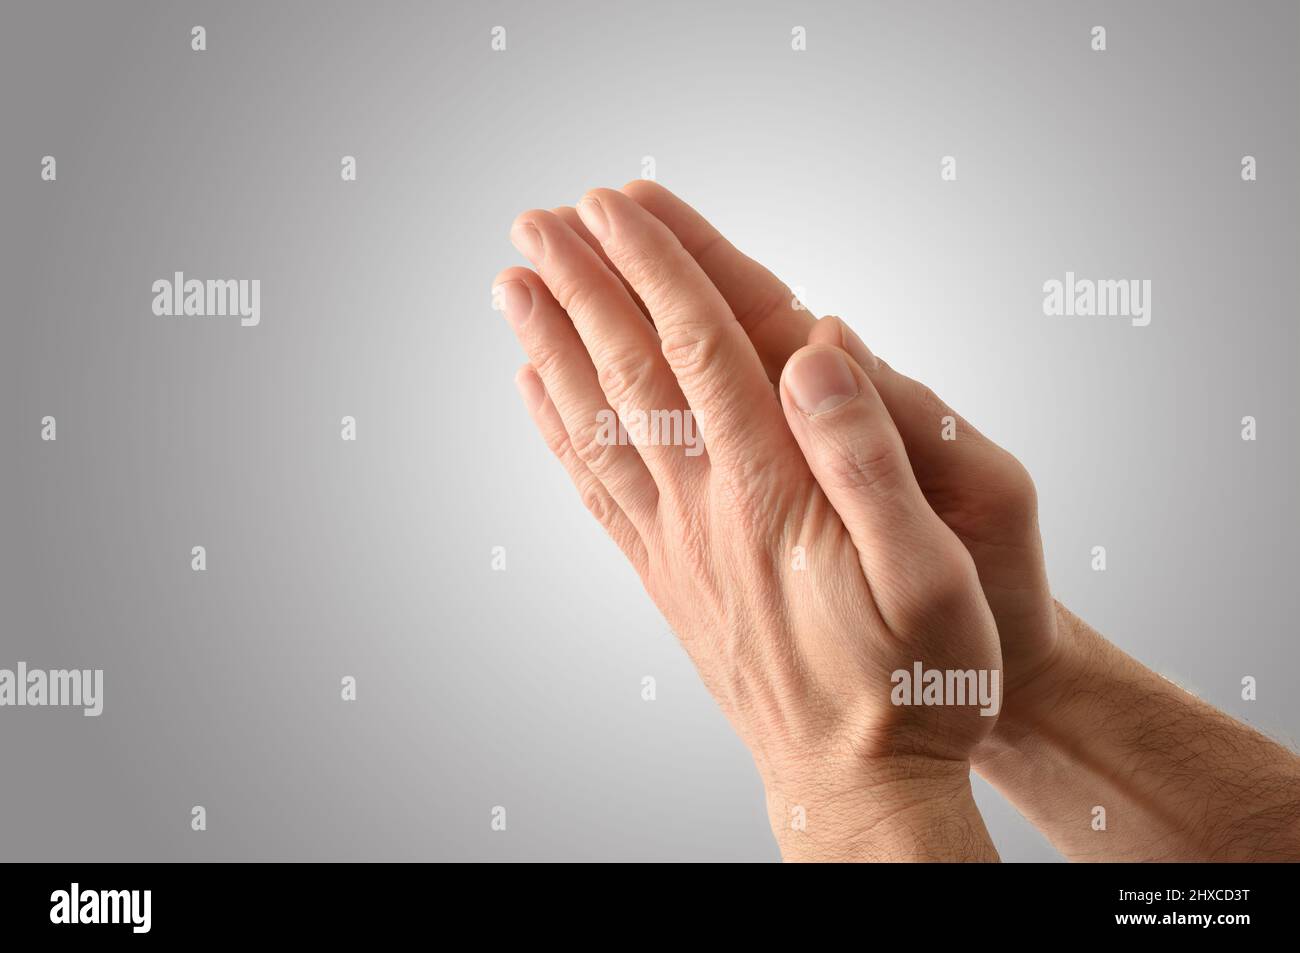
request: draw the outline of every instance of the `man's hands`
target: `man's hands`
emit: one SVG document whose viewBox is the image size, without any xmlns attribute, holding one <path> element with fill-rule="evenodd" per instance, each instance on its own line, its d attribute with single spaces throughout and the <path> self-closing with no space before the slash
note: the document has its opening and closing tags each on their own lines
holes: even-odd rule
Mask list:
<svg viewBox="0 0 1300 953">
<path fill-rule="evenodd" d="M 1071 859 L 1260 860 L 1300 859 L 1300 761 L 1296 755 L 1175 687 L 1121 652 L 1053 599 L 1047 581 L 1038 528 L 1036 490 L 1020 462 L 980 434 L 924 386 L 879 361 L 850 329 L 834 317 L 820 320 L 793 306 L 793 293 L 763 267 L 740 253 L 693 209 L 653 182 L 634 182 L 624 190 L 673 230 L 733 308 L 773 379 L 803 342 L 841 346 L 867 374 L 898 430 L 925 500 L 970 551 L 998 627 L 1006 673 L 1005 699 L 996 729 L 979 745 L 972 759 L 976 769 L 996 786 Z M 941 439 L 947 424 L 955 425 L 955 440 Z"/>
<path fill-rule="evenodd" d="M 793 291 L 763 266 L 741 253 L 694 209 L 657 183 L 641 180 L 629 183 L 623 191 L 672 229 L 736 314 L 774 382 L 794 352 L 806 344 L 829 344 L 844 348 L 867 373 L 900 435 L 920 489 L 934 511 L 962 541 L 974 560 L 986 597 L 998 623 L 1006 675 L 1006 703 L 999 721 L 1016 718 L 1016 705 L 1030 695 L 1029 686 L 1052 662 L 1057 640 L 1056 612 L 1046 573 L 1037 518 L 1037 494 L 1029 474 L 1015 457 L 983 436 L 923 384 L 903 375 L 875 356 L 849 327 L 833 316 L 817 320 L 809 311 L 796 307 Z M 949 416 L 955 427 L 955 441 L 941 438 Z"/>
<path fill-rule="evenodd" d="M 1002 667 L 997 633 L 968 550 L 925 500 L 905 446 L 870 375 L 835 342 L 815 343 L 774 363 L 761 356 L 757 341 L 784 348 L 795 331 L 740 312 L 707 269 L 709 247 L 690 249 L 661 218 L 621 192 L 597 189 L 572 212 L 528 212 L 515 221 L 511 239 L 537 270 L 508 269 L 497 278 L 496 293 L 530 360 L 517 379 L 535 421 L 591 509 L 633 564 L 651 596 L 682 640 L 711 692 L 752 751 L 767 788 L 773 828 L 787 857 L 991 858 L 995 855 L 969 793 L 969 759 L 994 727 L 975 705 L 894 705 L 892 674 L 914 668 L 992 672 Z M 696 416 L 707 450 L 694 456 L 645 423 Z M 628 424 L 634 444 L 609 439 L 610 411 Z"/>
<path fill-rule="evenodd" d="M 1100 637 L 1052 599 L 1044 568 L 1034 486 L 1019 461 L 981 435 L 924 386 L 889 367 L 837 318 L 814 319 L 772 273 L 737 251 L 694 210 L 654 183 L 638 181 L 617 192 L 598 190 L 578 207 L 521 215 L 512 237 L 541 274 L 512 268 L 498 278 L 497 293 L 531 360 L 517 380 L 535 419 L 590 507 L 627 555 L 756 759 L 766 784 L 772 825 L 786 859 L 995 859 L 995 854 L 969 792 L 971 762 L 1068 856 L 1077 859 L 1300 859 L 1300 758 L 1165 682 Z M 974 708 L 889 705 L 891 675 L 920 663 L 927 669 L 990 670 L 1006 665 L 1005 697 L 996 728 Z M 708 450 L 698 456 L 654 439 L 636 413 L 698 414 Z M 613 411 L 642 437 L 634 446 L 600 440 L 598 422 Z"/>
</svg>

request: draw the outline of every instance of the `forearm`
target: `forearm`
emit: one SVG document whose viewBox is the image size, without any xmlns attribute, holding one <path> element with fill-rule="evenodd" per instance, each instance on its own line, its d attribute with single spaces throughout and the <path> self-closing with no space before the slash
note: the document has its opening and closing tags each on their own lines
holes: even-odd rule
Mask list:
<svg viewBox="0 0 1300 953">
<path fill-rule="evenodd" d="M 1033 684 L 1028 697 L 1006 699 L 997 730 L 975 757 L 975 769 L 1008 797 L 1068 858 L 1075 860 L 1300 860 L 1300 757 L 1151 672 L 1114 646 L 1063 607 L 1058 607 L 1061 647 L 1051 670 Z"/>
<path fill-rule="evenodd" d="M 892 777 L 829 790 L 823 778 L 811 784 L 768 788 L 768 812 L 773 831 L 785 862 L 996 862 L 999 858 L 972 797 L 968 765 L 954 762 L 919 765 L 900 760 Z"/>
</svg>

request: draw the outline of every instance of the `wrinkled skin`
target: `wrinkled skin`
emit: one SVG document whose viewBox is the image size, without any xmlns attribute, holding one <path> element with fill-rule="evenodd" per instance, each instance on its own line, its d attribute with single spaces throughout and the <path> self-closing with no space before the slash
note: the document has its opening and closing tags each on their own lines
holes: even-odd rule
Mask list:
<svg viewBox="0 0 1300 953">
<path fill-rule="evenodd" d="M 854 332 L 834 316 L 818 320 L 806 310 L 793 307 L 793 291 L 761 265 L 741 253 L 693 208 L 656 183 L 640 180 L 628 184 L 622 191 L 665 224 L 720 291 L 746 331 L 774 384 L 789 358 L 807 342 L 843 346 L 868 373 L 902 439 L 918 485 L 934 512 L 960 539 L 972 557 L 997 624 L 1005 670 L 1005 705 L 999 723 L 1008 724 L 1026 709 L 1048 702 L 1055 687 L 1051 674 L 1057 657 L 1059 606 L 1054 602 L 1047 575 L 1038 522 L 1038 500 L 1033 480 L 1018 459 L 979 433 L 927 386 L 896 371 L 872 353 Z M 956 440 L 941 439 L 941 421 L 948 415 L 956 419 Z M 571 223 L 578 219 L 569 208 L 560 210 Z"/>
<path fill-rule="evenodd" d="M 679 636 L 706 685 L 752 752 L 763 779 L 779 840 L 782 814 L 795 803 L 846 817 L 852 804 L 864 832 L 933 800 L 969 800 L 969 760 L 995 724 L 972 705 L 923 707 L 892 703 L 890 673 L 922 662 L 929 669 L 1000 670 L 999 638 L 972 552 L 923 492 L 903 434 L 873 377 L 832 320 L 811 331 L 780 283 L 756 289 L 746 271 L 757 267 L 699 229 L 688 235 L 685 205 L 678 221 L 650 201 L 678 202 L 666 192 L 635 183 L 624 192 L 596 189 L 574 209 L 526 212 L 516 220 L 510 237 L 536 270 L 511 267 L 498 276 L 494 291 L 529 358 L 517 381 L 538 427 L 592 511 L 636 569 L 647 591 Z M 697 415 L 706 450 L 697 456 L 644 438 L 631 445 L 599 439 L 600 412 L 689 410 Z M 752 306 L 756 293 L 787 314 L 763 314 Z"/>
</svg>

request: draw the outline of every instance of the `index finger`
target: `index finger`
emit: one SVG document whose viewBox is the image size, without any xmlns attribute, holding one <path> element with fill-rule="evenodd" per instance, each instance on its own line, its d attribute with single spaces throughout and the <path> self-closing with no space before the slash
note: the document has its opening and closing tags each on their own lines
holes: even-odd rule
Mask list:
<svg viewBox="0 0 1300 953">
<path fill-rule="evenodd" d="M 806 343 L 816 317 L 811 312 L 794 307 L 795 296 L 792 290 L 763 265 L 741 252 L 699 212 L 665 187 L 648 180 L 634 180 L 623 187 L 622 191 L 667 226 L 722 294 L 753 344 L 772 382 L 776 384 L 788 359 Z"/>
<path fill-rule="evenodd" d="M 775 453 L 796 452 L 781 408 L 759 356 L 719 290 L 664 224 L 621 192 L 599 188 L 588 193 L 577 205 L 579 215 L 608 257 L 645 304 L 658 330 L 662 351 L 699 423 L 712 461 L 719 467 L 749 467 Z"/>
</svg>

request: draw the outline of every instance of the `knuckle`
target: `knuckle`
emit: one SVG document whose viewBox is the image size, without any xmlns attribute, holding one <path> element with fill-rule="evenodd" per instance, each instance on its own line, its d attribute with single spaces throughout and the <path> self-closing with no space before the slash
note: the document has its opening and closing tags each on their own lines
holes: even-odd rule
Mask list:
<svg viewBox="0 0 1300 953">
<path fill-rule="evenodd" d="M 557 427 L 545 433 L 544 438 L 548 448 L 559 460 L 564 461 L 574 452 L 567 431 L 561 427 Z"/>
<path fill-rule="evenodd" d="M 903 452 L 891 443 L 882 441 L 848 443 L 836 446 L 830 454 L 825 465 L 826 475 L 832 486 L 841 490 L 854 493 L 887 494 L 900 489 L 907 464 Z"/>
<path fill-rule="evenodd" d="M 677 376 L 699 377 L 717 366 L 717 359 L 720 349 L 720 330 L 700 326 L 697 322 L 684 320 L 661 324 L 661 348 L 664 357 Z"/>
<path fill-rule="evenodd" d="M 544 347 L 536 347 L 529 356 L 534 369 L 543 382 L 549 380 L 553 381 L 563 379 L 563 365 L 564 359 L 561 351 L 553 347 Z"/>
<path fill-rule="evenodd" d="M 645 394 L 654 371 L 653 353 L 628 352 L 608 355 L 598 362 L 597 376 L 599 385 L 613 408 L 617 407 L 636 395 Z"/>
<path fill-rule="evenodd" d="M 619 269 L 633 287 L 637 289 L 643 298 L 660 298 L 676 284 L 678 268 L 669 255 L 659 253 L 658 249 L 642 247 L 638 245 L 624 244 L 612 250 L 611 257 L 616 258 Z"/>
<path fill-rule="evenodd" d="M 563 272 L 550 276 L 547 283 L 555 299 L 570 316 L 594 313 L 596 302 L 596 293 L 591 283 L 580 280 L 574 276 Z"/>
<path fill-rule="evenodd" d="M 611 452 L 616 449 L 615 444 L 602 438 L 600 430 L 592 420 L 591 426 L 585 426 L 576 433 L 569 435 L 569 440 L 577 457 L 581 461 L 594 473 L 601 473 L 607 470 Z"/>
<path fill-rule="evenodd" d="M 614 511 L 613 501 L 600 483 L 592 478 L 584 482 L 579 488 L 580 495 L 584 504 L 588 510 L 603 526 L 608 527 Z"/>
</svg>

